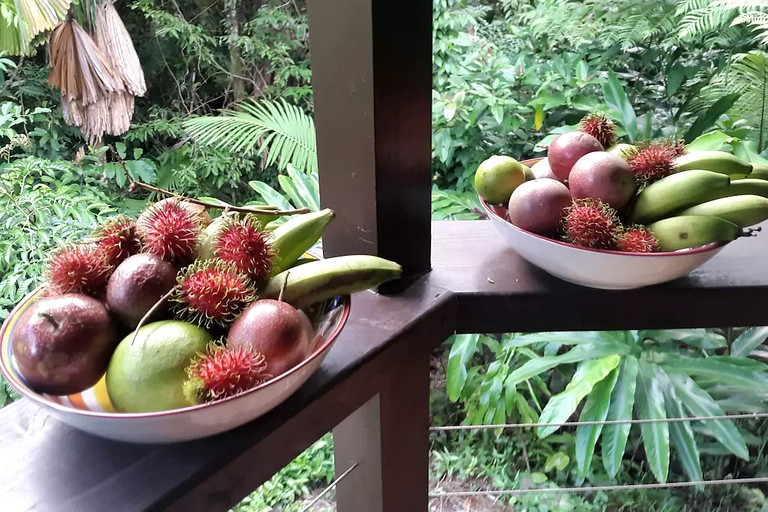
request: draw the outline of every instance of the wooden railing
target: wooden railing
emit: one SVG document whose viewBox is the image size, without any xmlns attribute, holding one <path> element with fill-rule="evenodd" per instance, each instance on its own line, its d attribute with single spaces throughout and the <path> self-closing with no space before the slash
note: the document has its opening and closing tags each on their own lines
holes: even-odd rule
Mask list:
<svg viewBox="0 0 768 512">
<path fill-rule="evenodd" d="M 354 294 L 350 321 L 320 369 L 296 394 L 267 415 L 233 431 L 202 441 L 156 446 L 122 444 L 93 437 L 62 424 L 24 400 L 0 410 L 0 511 L 59 511 L 227 510 L 327 432 L 333 430 L 338 474 L 357 464 L 356 469 L 340 482 L 336 493 L 339 512 L 427 511 L 429 353 L 453 332 L 491 332 L 571 329 L 576 330 L 764 325 L 768 320 L 762 305 L 768 302 L 768 244 L 762 236 L 732 245 L 688 278 L 661 286 L 622 292 L 594 290 L 566 284 L 533 267 L 503 245 L 488 221 L 430 223 L 431 0 L 308 0 L 322 203 L 338 212 L 323 243 L 326 256 L 354 253 L 376 254 L 403 263 L 405 278 L 379 291 Z"/>
</svg>

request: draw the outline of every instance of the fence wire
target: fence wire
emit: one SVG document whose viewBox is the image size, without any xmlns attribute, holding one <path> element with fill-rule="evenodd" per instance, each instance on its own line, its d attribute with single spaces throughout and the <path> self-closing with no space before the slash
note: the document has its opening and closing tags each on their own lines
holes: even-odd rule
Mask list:
<svg viewBox="0 0 768 512">
<path fill-rule="evenodd" d="M 755 419 L 768 417 L 768 413 L 744 413 L 740 414 L 736 414 L 713 416 L 694 416 L 675 418 L 638 419 L 618 420 L 592 421 L 573 421 L 558 423 L 514 423 L 500 424 L 466 425 L 435 426 L 430 427 L 430 431 L 486 430 L 501 429 L 524 428 L 551 427 L 583 426 L 630 424 L 668 423 L 675 422 L 712 421 L 716 421 L 740 419 Z"/>
<path fill-rule="evenodd" d="M 754 477 L 752 478 L 744 478 L 679 482 L 647 484 L 611 485 L 553 488 L 536 488 L 509 490 L 465 491 L 433 492 L 428 495 L 430 499 L 454 497 L 495 496 L 503 496 L 531 494 L 581 493 L 608 491 L 647 489 L 677 488 L 701 486 L 768 483 L 768 477 Z"/>
<path fill-rule="evenodd" d="M 356 462 L 340 475 L 330 483 L 327 487 L 299 511 L 301 512 L 307 512 L 326 494 L 340 482 L 349 475 L 352 471 L 358 467 L 359 463 Z"/>
</svg>

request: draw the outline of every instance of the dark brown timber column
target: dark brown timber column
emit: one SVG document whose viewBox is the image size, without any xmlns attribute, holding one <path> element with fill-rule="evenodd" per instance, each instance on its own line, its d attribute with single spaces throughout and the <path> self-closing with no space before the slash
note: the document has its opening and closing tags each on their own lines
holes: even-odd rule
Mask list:
<svg viewBox="0 0 768 512">
<path fill-rule="evenodd" d="M 348 254 L 373 254 L 402 263 L 406 277 L 422 274 L 430 269 L 430 252 L 432 17 L 432 0 L 308 0 L 310 46 L 320 175 L 321 203 L 337 211 L 337 217 L 327 230 L 323 243 L 326 257 Z"/>
</svg>

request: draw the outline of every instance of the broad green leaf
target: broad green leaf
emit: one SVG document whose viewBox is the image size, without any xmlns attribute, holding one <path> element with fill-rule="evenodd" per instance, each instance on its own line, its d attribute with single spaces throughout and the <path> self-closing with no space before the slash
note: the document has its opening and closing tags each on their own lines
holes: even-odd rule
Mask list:
<svg viewBox="0 0 768 512">
<path fill-rule="evenodd" d="M 684 407 L 691 415 L 699 417 L 716 416 L 724 416 L 724 411 L 712 398 L 708 393 L 702 389 L 689 377 L 683 374 L 673 374 L 668 372 L 669 377 Z M 708 428 L 713 436 L 732 453 L 743 460 L 749 460 L 749 452 L 743 438 L 731 420 L 713 420 L 707 422 Z"/>
<path fill-rule="evenodd" d="M 691 481 L 699 481 L 703 479 L 698 447 L 690 422 L 672 422 L 668 423 L 671 444 L 675 451 L 685 472 Z M 670 418 L 684 418 L 686 415 L 680 400 L 668 376 L 660 366 L 653 365 L 656 379 L 661 383 L 665 399 L 666 414 Z"/>
<path fill-rule="evenodd" d="M 443 112 L 444 118 L 449 123 L 454 117 L 456 113 L 457 108 L 457 104 L 454 102 L 450 102 L 445 105 Z"/>
<path fill-rule="evenodd" d="M 602 88 L 605 102 L 614 112 L 617 116 L 623 127 L 627 131 L 627 136 L 630 142 L 635 142 L 638 138 L 637 121 L 635 112 L 633 107 L 627 96 L 623 86 L 611 69 L 608 73 L 608 79 L 603 84 Z"/>
<path fill-rule="evenodd" d="M 601 422 L 606 420 L 611 400 L 611 394 L 616 384 L 620 369 L 617 365 L 611 372 L 608 377 L 599 382 L 588 396 L 578 421 L 592 421 Z M 587 426 L 578 426 L 576 430 L 575 454 L 580 476 L 585 476 L 591 466 L 595 447 L 603 427 L 602 424 Z"/>
<path fill-rule="evenodd" d="M 638 364 L 639 368 L 635 408 L 637 414 L 640 419 L 666 419 L 664 396 L 662 390 L 662 383 L 655 377 L 654 364 L 640 360 Z M 667 482 L 670 455 L 669 450 L 669 431 L 667 423 L 660 422 L 658 423 L 644 423 L 640 425 L 646 459 L 653 474 L 659 482 Z"/>
<path fill-rule="evenodd" d="M 544 472 L 547 473 L 553 470 L 562 471 L 569 465 L 570 459 L 566 453 L 560 452 L 555 452 L 547 458 L 545 463 Z"/>
<path fill-rule="evenodd" d="M 560 423 L 565 422 L 573 413 L 584 397 L 592 391 L 594 386 L 605 378 L 620 363 L 620 357 L 614 354 L 609 356 L 582 362 L 564 391 L 552 397 L 544 408 L 539 419 L 539 424 Z M 561 428 L 557 426 L 543 426 L 537 428 L 537 433 L 540 438 L 546 437 Z"/>
<path fill-rule="evenodd" d="M 712 349 L 723 348 L 727 346 L 727 341 L 722 335 L 703 329 L 664 329 L 660 330 L 641 330 L 637 333 L 640 339 L 653 339 L 657 341 L 669 341 L 676 340 L 701 349 L 708 350 Z"/>
<path fill-rule="evenodd" d="M 701 135 L 704 131 L 713 126 L 722 115 L 729 111 L 736 101 L 740 98 L 740 94 L 728 94 L 721 97 L 702 114 L 696 119 L 686 133 L 684 138 L 686 142 L 692 141 Z"/>
<path fill-rule="evenodd" d="M 559 331 L 557 332 L 537 332 L 524 334 L 515 336 L 504 345 L 511 346 L 520 346 L 529 345 L 537 343 L 559 343 L 567 345 L 576 345 L 590 342 L 598 340 L 613 341 L 624 341 L 623 331 Z"/>
<path fill-rule="evenodd" d="M 580 345 L 563 354 L 555 356 L 545 356 L 530 360 L 514 371 L 510 374 L 505 382 L 505 386 L 515 386 L 519 383 L 538 375 L 543 372 L 562 364 L 570 364 L 579 362 L 588 359 L 592 359 L 599 358 L 611 355 L 619 355 L 629 353 L 629 348 L 626 344 L 618 343 L 602 343 L 595 342 L 586 344 Z"/>
<path fill-rule="evenodd" d="M 581 59 L 577 64 L 576 69 L 576 78 L 580 81 L 584 83 L 588 81 L 589 71 L 589 66 L 587 62 Z"/>
<path fill-rule="evenodd" d="M 287 164 L 287 170 L 288 174 L 298 193 L 307 207 L 314 211 L 318 211 L 320 208 L 318 191 L 313 189 L 311 182 L 307 174 L 296 169 L 292 164 Z"/>
<path fill-rule="evenodd" d="M 696 151 L 721 150 L 723 145 L 731 139 L 730 136 L 720 131 L 714 131 L 712 132 L 701 135 L 686 145 L 686 149 L 690 152 Z"/>
<path fill-rule="evenodd" d="M 259 181 L 249 181 L 249 186 L 259 194 L 265 203 L 279 207 L 280 209 L 289 210 L 295 207 L 278 192 L 266 183 Z"/>
<path fill-rule="evenodd" d="M 675 94 L 686 78 L 685 68 L 683 66 L 676 64 L 669 68 L 666 75 L 666 88 L 667 96 L 670 97 Z"/>
<path fill-rule="evenodd" d="M 537 105 L 534 115 L 534 128 L 537 132 L 540 130 L 543 124 L 545 115 L 543 105 Z"/>
<path fill-rule="evenodd" d="M 616 384 L 611 395 L 611 401 L 606 420 L 611 421 L 624 421 L 632 419 L 632 412 L 635 401 L 638 367 L 638 360 L 632 356 L 627 356 L 622 359 Z M 621 465 L 631 426 L 630 424 L 611 424 L 604 427 L 602 434 L 602 456 L 603 464 L 610 478 L 615 478 Z"/>
<path fill-rule="evenodd" d="M 477 334 L 463 334 L 456 335 L 450 352 L 446 372 L 446 385 L 448 398 L 452 401 L 457 401 L 461 394 L 467 379 L 467 364 L 474 355 L 479 337 Z"/>
<path fill-rule="evenodd" d="M 660 363 L 664 368 L 672 372 L 685 374 L 694 377 L 699 377 L 720 382 L 724 384 L 730 384 L 740 386 L 768 386 L 768 374 L 757 372 L 736 364 L 720 360 L 693 358 L 681 358 L 676 360 L 668 360 Z"/>
<path fill-rule="evenodd" d="M 756 327 L 748 328 L 735 339 L 731 345 L 731 356 L 736 357 L 747 357 L 753 350 L 762 345 L 768 336 L 768 327 L 762 326 L 764 327 Z"/>
</svg>

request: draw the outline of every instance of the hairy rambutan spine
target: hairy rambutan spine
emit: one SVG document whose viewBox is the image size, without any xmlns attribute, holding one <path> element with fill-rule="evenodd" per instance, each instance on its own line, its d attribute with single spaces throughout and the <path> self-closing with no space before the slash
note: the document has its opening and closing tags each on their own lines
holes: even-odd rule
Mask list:
<svg viewBox="0 0 768 512">
<path fill-rule="evenodd" d="M 78 243 L 65 246 L 57 250 L 48 261 L 45 272 L 45 289 L 50 294 L 80 293 L 97 298 L 103 298 L 112 269 L 102 251 L 97 245 L 89 243 Z"/>
<path fill-rule="evenodd" d="M 614 248 L 617 236 L 623 227 L 616 211 L 604 202 L 590 198 L 584 199 L 576 199 L 565 211 L 565 215 L 562 224 L 563 239 L 570 243 L 585 247 L 603 249 L 610 249 Z"/>
<path fill-rule="evenodd" d="M 180 266 L 188 264 L 195 258 L 203 227 L 200 217 L 176 198 L 168 198 L 149 207 L 142 212 L 136 222 L 136 228 L 143 244 L 143 250 L 157 255 Z"/>
<path fill-rule="evenodd" d="M 659 249 L 659 244 L 656 238 L 645 226 L 639 225 L 632 225 L 619 234 L 616 240 L 616 247 L 619 251 L 642 253 L 657 252 Z"/>
<path fill-rule="evenodd" d="M 92 236 L 97 246 L 102 250 L 109 265 L 116 268 L 120 263 L 130 256 L 138 253 L 141 249 L 141 243 L 137 233 L 135 220 L 129 217 L 122 215 L 117 215 L 119 216 L 106 220 Z"/>
<path fill-rule="evenodd" d="M 198 353 L 186 369 L 188 378 L 183 385 L 183 391 L 186 399 L 193 404 L 207 402 L 233 396 L 246 391 L 272 378 L 267 372 L 268 365 L 264 356 L 249 346 L 228 347 L 220 341 L 209 344 L 205 353 Z"/>
<path fill-rule="evenodd" d="M 602 114 L 594 113 L 590 113 L 581 119 L 580 124 L 580 131 L 588 134 L 596 138 L 604 148 L 608 148 L 615 144 L 617 140 L 616 133 L 616 127 L 615 123 Z"/>
<path fill-rule="evenodd" d="M 226 326 L 232 322 L 248 304 L 257 299 L 256 294 L 247 277 L 220 259 L 209 259 L 195 262 L 183 270 L 178 277 L 178 283 L 171 298 L 174 303 L 174 312 L 186 320 L 204 327 L 208 327 L 215 323 L 221 326 Z"/>
<path fill-rule="evenodd" d="M 213 246 L 213 254 L 218 258 L 232 265 L 239 271 L 249 277 L 257 285 L 267 279 L 270 275 L 275 256 L 272 246 L 272 240 L 271 233 L 264 230 L 258 218 L 252 214 L 241 215 L 236 214 L 225 219 L 222 227 L 215 239 Z"/>
<path fill-rule="evenodd" d="M 674 163 L 676 158 L 679 154 L 680 149 L 676 143 L 672 143 L 668 141 L 658 141 L 660 142 L 643 143 L 639 144 L 626 155 L 626 160 L 639 183 L 646 184 L 660 179 L 672 174 L 676 171 Z"/>
</svg>

